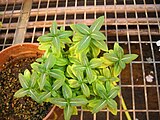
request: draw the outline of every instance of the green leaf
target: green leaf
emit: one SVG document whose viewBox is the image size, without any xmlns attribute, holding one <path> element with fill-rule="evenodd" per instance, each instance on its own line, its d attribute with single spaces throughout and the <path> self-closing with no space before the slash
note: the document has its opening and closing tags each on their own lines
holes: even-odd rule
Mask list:
<svg viewBox="0 0 160 120">
<path fill-rule="evenodd" d="M 102 60 L 98 58 L 93 58 L 92 60 L 91 58 L 90 65 L 91 68 L 96 68 L 101 66 L 102 64 Z"/>
<path fill-rule="evenodd" d="M 51 92 L 44 92 L 42 93 L 41 93 L 40 97 L 40 101 L 44 101 L 51 96 Z"/>
<path fill-rule="evenodd" d="M 54 81 L 53 86 L 53 90 L 58 90 L 64 83 L 65 79 L 56 79 L 58 80 Z"/>
<path fill-rule="evenodd" d="M 81 89 L 83 93 L 86 97 L 89 97 L 90 95 L 90 90 L 88 86 L 84 83 L 81 84 Z"/>
<path fill-rule="evenodd" d="M 74 79 L 69 79 L 68 82 L 70 87 L 72 88 L 76 88 L 80 87 L 80 85 L 78 81 Z"/>
<path fill-rule="evenodd" d="M 31 76 L 31 80 L 30 87 L 34 87 L 38 78 L 38 76 L 36 72 L 33 72 Z"/>
<path fill-rule="evenodd" d="M 89 29 L 89 27 L 87 25 L 83 24 L 76 24 L 76 28 L 78 31 L 79 32 L 86 35 L 89 34 L 90 34 Z"/>
<path fill-rule="evenodd" d="M 40 99 L 39 95 L 40 97 L 40 95 L 37 91 L 33 90 L 30 89 L 29 92 L 30 97 L 34 100 L 39 103 L 41 102 Z"/>
<path fill-rule="evenodd" d="M 91 26 L 90 28 L 91 32 L 98 31 L 99 31 L 104 22 L 104 16 L 99 17 L 96 21 L 95 19 L 95 21 Z"/>
<path fill-rule="evenodd" d="M 81 53 L 79 56 L 79 59 L 82 64 L 83 65 L 87 66 L 89 62 L 88 63 L 88 59 L 85 53 Z"/>
<path fill-rule="evenodd" d="M 123 70 L 126 66 L 125 61 L 124 63 L 121 59 L 119 62 L 119 65 Z"/>
<path fill-rule="evenodd" d="M 111 89 L 111 82 L 110 81 L 106 81 L 106 88 L 107 94 Z"/>
<path fill-rule="evenodd" d="M 66 106 L 67 105 L 67 101 L 63 98 L 49 98 L 45 101 L 47 101 L 58 106 Z"/>
<path fill-rule="evenodd" d="M 99 55 L 100 51 L 101 50 L 97 47 L 91 42 L 90 46 L 93 56 L 93 57 L 97 57 Z"/>
<path fill-rule="evenodd" d="M 113 74 L 115 78 L 116 77 L 121 73 L 122 69 L 119 65 L 118 63 L 119 62 L 115 63 L 113 70 Z"/>
<path fill-rule="evenodd" d="M 65 99 L 72 98 L 72 91 L 70 87 L 66 84 L 63 84 L 62 88 L 62 92 Z"/>
<path fill-rule="evenodd" d="M 45 81 L 44 90 L 47 91 L 51 91 L 52 89 L 52 87 L 49 81 L 47 80 Z"/>
<path fill-rule="evenodd" d="M 27 69 L 24 71 L 24 77 L 26 78 L 27 82 L 30 81 L 31 75 L 30 71 Z"/>
<path fill-rule="evenodd" d="M 53 39 L 53 44 L 56 49 L 57 54 L 59 55 L 60 51 L 60 42 L 59 38 L 55 37 Z"/>
<path fill-rule="evenodd" d="M 92 42 L 95 46 L 104 51 L 108 51 L 108 49 L 107 45 L 104 41 L 92 40 Z"/>
<path fill-rule="evenodd" d="M 42 43 L 44 44 L 40 44 L 38 48 L 40 50 L 48 50 L 51 46 L 51 44 L 49 43 Z"/>
<path fill-rule="evenodd" d="M 92 113 L 96 113 L 100 111 L 101 110 L 106 107 L 107 103 L 106 100 L 100 100 L 96 101 L 96 105 L 95 103 L 93 110 L 92 111 Z"/>
<path fill-rule="evenodd" d="M 95 31 L 91 34 L 91 38 L 97 40 L 103 40 L 101 41 L 106 40 L 106 38 L 104 34 L 99 31 Z"/>
<path fill-rule="evenodd" d="M 71 98 L 70 102 L 71 106 L 82 106 L 87 104 L 88 102 L 88 101 L 85 97 L 81 96 L 78 96 L 74 98 Z"/>
<path fill-rule="evenodd" d="M 15 98 L 19 98 L 23 97 L 28 94 L 28 91 L 30 90 L 23 88 L 22 88 L 17 91 L 16 92 L 14 95 Z"/>
<path fill-rule="evenodd" d="M 40 90 L 42 90 L 45 84 L 46 78 L 46 73 L 42 73 L 40 80 L 40 86 L 39 84 Z"/>
<path fill-rule="evenodd" d="M 107 104 L 110 108 L 117 109 L 117 104 L 115 100 L 111 99 L 108 99 L 106 100 Z"/>
<path fill-rule="evenodd" d="M 104 56 L 105 58 L 112 62 L 115 62 L 119 60 L 119 59 L 116 54 L 112 52 L 113 53 L 105 53 Z"/>
<path fill-rule="evenodd" d="M 66 120 L 70 120 L 71 116 L 73 112 L 73 108 L 69 105 L 65 105 L 67 106 L 64 108 L 64 119 Z"/>
<path fill-rule="evenodd" d="M 57 23 L 54 21 L 53 21 L 50 31 L 54 36 L 57 32 Z"/>
<path fill-rule="evenodd" d="M 68 59 L 64 58 L 57 58 L 56 63 L 56 65 L 60 66 L 64 66 L 68 64 Z"/>
<path fill-rule="evenodd" d="M 23 88 L 29 88 L 29 85 L 25 77 L 20 73 L 19 75 L 19 79 L 20 83 Z"/>
<path fill-rule="evenodd" d="M 103 68 L 103 74 L 105 77 L 110 78 L 111 77 L 111 73 L 109 68 Z"/>
<path fill-rule="evenodd" d="M 50 76 L 57 79 L 65 79 L 64 72 L 58 69 L 51 69 L 49 73 Z"/>
<path fill-rule="evenodd" d="M 111 98 L 112 99 L 116 97 L 117 96 L 120 89 L 118 86 L 117 87 L 113 87 L 109 92 L 108 94 L 108 98 Z"/>
<path fill-rule="evenodd" d="M 92 78 L 94 78 L 92 70 L 90 67 L 87 67 L 86 69 L 87 79 L 90 84 L 95 80 Z"/>
<path fill-rule="evenodd" d="M 126 54 L 126 56 L 125 54 L 121 60 L 127 64 L 131 62 L 131 61 L 136 59 L 138 56 L 137 54 Z"/>
<path fill-rule="evenodd" d="M 60 31 L 58 35 L 58 36 L 60 39 L 63 38 L 67 38 L 71 36 L 72 36 L 72 31 Z"/>
<path fill-rule="evenodd" d="M 96 89 L 99 96 L 104 99 L 107 99 L 107 94 L 106 90 L 104 86 L 101 82 L 96 82 Z"/>
<path fill-rule="evenodd" d="M 87 48 L 89 45 L 91 40 L 90 36 L 86 36 L 88 35 L 84 36 L 83 38 L 78 44 L 76 51 L 78 53 L 80 53 L 87 49 Z"/>
<path fill-rule="evenodd" d="M 51 42 L 53 38 L 54 37 L 49 37 L 45 35 L 38 37 L 37 41 L 44 42 L 42 43 L 46 42 L 44 43 Z"/>
<path fill-rule="evenodd" d="M 112 108 L 108 106 L 107 105 L 107 109 L 114 115 L 117 115 L 117 108 Z"/>
<path fill-rule="evenodd" d="M 83 39 L 84 35 L 83 35 L 80 33 L 75 33 L 72 39 L 74 42 L 79 41 L 82 39 Z"/>
<path fill-rule="evenodd" d="M 67 72 L 69 76 L 69 77 L 74 78 L 75 78 L 75 77 L 72 71 L 72 68 L 69 64 L 67 68 Z"/>
<path fill-rule="evenodd" d="M 80 64 L 80 62 L 76 57 L 70 56 L 69 55 L 69 60 L 71 63 Z"/>
<path fill-rule="evenodd" d="M 56 59 L 54 55 L 52 54 L 50 54 L 46 60 L 45 63 L 45 67 L 46 69 L 50 69 L 55 65 L 56 61 Z"/>
<path fill-rule="evenodd" d="M 117 55 L 120 60 L 123 56 L 124 54 L 124 52 L 122 48 L 122 46 L 121 48 L 117 42 L 115 42 L 114 47 L 114 51 Z"/>
</svg>

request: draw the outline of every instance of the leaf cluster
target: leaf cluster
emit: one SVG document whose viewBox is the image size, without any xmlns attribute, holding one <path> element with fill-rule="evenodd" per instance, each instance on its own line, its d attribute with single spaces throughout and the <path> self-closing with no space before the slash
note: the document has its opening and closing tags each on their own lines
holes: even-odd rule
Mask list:
<svg viewBox="0 0 160 120">
<path fill-rule="evenodd" d="M 99 31 L 104 21 L 104 17 L 102 16 L 97 19 L 90 27 L 84 24 L 75 24 L 71 25 L 72 31 L 68 31 L 63 28 L 57 29 L 57 25 L 54 21 L 50 29 L 50 33 L 39 37 L 38 40 L 40 45 L 39 49 L 45 51 L 44 55 L 35 62 L 31 64 L 32 69 L 31 73 L 29 70 L 25 70 L 24 74 L 20 73 L 19 78 L 22 88 L 16 92 L 14 96 L 18 98 L 28 96 L 39 103 L 45 102 L 49 102 L 58 106 L 64 109 L 64 116 L 65 120 L 69 120 L 72 114 L 77 114 L 77 106 L 81 106 L 85 109 L 89 109 L 93 114 L 105 108 L 106 108 L 115 115 L 117 114 L 117 104 L 115 98 L 118 94 L 121 88 L 113 83 L 119 82 L 118 74 L 125 68 L 128 63 L 137 58 L 137 55 L 133 54 L 124 54 L 123 49 L 115 42 L 113 50 L 108 50 L 106 42 L 106 38 L 104 34 Z"/>
</svg>

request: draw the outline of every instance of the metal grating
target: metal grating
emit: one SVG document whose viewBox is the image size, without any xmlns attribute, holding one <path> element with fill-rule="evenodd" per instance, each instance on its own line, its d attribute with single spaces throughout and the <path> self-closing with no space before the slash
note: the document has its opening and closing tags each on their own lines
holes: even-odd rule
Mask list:
<svg viewBox="0 0 160 120">
<path fill-rule="evenodd" d="M 125 49 L 125 53 L 135 53 L 139 55 L 138 59 L 127 66 L 120 76 L 121 80 L 120 85 L 122 94 L 124 98 L 131 116 L 135 120 L 156 120 L 160 119 L 160 54 L 159 49 L 156 45 L 156 41 L 160 39 L 160 0 L 11 0 L 0 0 L 0 19 L 3 23 L 3 25 L 0 29 L 0 50 L 1 50 L 16 43 L 31 42 L 36 42 L 37 38 L 41 35 L 48 32 L 51 24 L 53 20 L 56 20 L 59 25 L 64 25 L 65 29 L 69 29 L 69 24 L 74 23 L 85 23 L 89 26 L 94 20 L 94 19 L 102 15 L 106 16 L 104 25 L 101 30 L 106 35 L 108 40 L 108 44 L 110 48 L 112 47 L 114 42 L 118 41 L 123 48 Z M 79 115 L 72 118 L 72 120 L 126 120 L 125 115 L 119 100 L 118 98 L 117 101 L 119 103 L 118 110 L 118 115 L 114 116 L 106 110 L 102 110 L 102 111 L 96 114 L 92 115 L 90 112 L 79 109 Z M 147 82 L 145 78 L 147 75 L 151 75 L 155 78 L 152 83 Z"/>
</svg>

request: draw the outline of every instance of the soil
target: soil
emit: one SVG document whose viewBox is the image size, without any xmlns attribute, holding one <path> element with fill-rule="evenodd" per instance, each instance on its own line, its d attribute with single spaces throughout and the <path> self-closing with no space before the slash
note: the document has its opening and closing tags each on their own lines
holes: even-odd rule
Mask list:
<svg viewBox="0 0 160 120">
<path fill-rule="evenodd" d="M 49 111 L 50 107 L 51 109 L 51 104 L 49 103 L 45 103 L 39 104 L 34 101 L 30 98 L 28 97 L 24 97 L 19 99 L 15 99 L 13 96 L 15 92 L 21 88 L 21 86 L 18 79 L 18 75 L 19 73 L 23 73 L 25 69 L 27 69 L 31 70 L 30 64 L 34 62 L 36 59 L 36 57 L 31 57 L 33 58 L 24 58 L 18 59 L 13 61 L 11 57 L 9 61 L 4 65 L 4 69 L 0 72 L 0 120 L 39 120 L 45 117 Z"/>
</svg>

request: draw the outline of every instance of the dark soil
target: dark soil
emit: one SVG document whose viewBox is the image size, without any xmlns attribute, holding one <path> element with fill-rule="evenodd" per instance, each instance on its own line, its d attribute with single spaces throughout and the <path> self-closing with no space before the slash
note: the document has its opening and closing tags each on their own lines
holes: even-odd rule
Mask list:
<svg viewBox="0 0 160 120">
<path fill-rule="evenodd" d="M 35 58 L 23 58 L 12 61 L 12 57 L 9 62 L 8 62 L 4 65 L 4 69 L 0 72 L 0 120 L 39 120 L 45 117 L 47 113 L 48 113 L 51 106 L 51 104 L 49 103 L 38 104 L 30 98 L 28 97 L 24 97 L 19 99 L 15 99 L 13 96 L 15 92 L 21 88 L 21 86 L 18 79 L 18 75 L 19 73 L 23 73 L 25 69 L 31 69 L 30 64 L 34 62 L 37 59 Z"/>
</svg>

